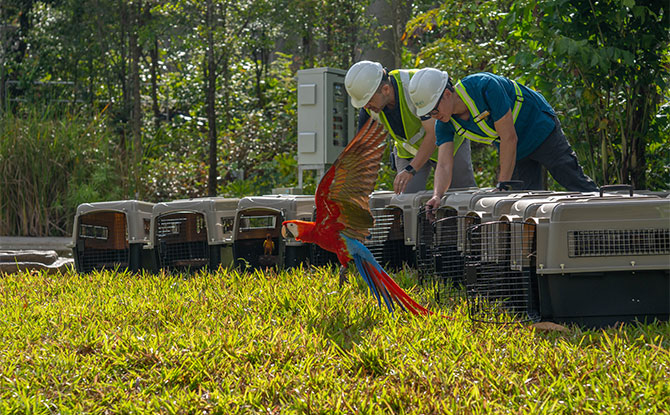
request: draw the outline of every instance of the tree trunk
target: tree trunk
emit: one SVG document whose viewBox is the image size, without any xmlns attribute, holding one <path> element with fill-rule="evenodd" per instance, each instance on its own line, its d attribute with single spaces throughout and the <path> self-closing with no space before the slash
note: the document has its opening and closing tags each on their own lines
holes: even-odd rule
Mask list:
<svg viewBox="0 0 670 415">
<path fill-rule="evenodd" d="M 368 9 L 368 14 L 376 18 L 379 26 L 391 27 L 380 31 L 380 39 L 382 43 L 381 47 L 363 51 L 361 58 L 379 62 L 384 66 L 390 69 L 400 68 L 402 64 L 402 44 L 400 40 L 405 30 L 405 26 L 411 15 L 411 2 L 407 0 L 372 0 Z"/>
<path fill-rule="evenodd" d="M 121 125 L 120 134 L 119 146 L 121 154 L 121 159 L 125 167 L 125 175 L 122 179 L 123 184 L 124 194 L 128 195 L 128 180 L 130 177 L 127 143 L 127 132 L 128 116 L 131 100 L 128 90 L 127 68 L 128 64 L 128 59 L 126 45 L 126 39 L 130 26 L 128 8 L 125 0 L 119 0 L 118 3 L 120 11 L 120 27 L 119 50 L 120 57 L 117 67 L 118 80 L 121 87 L 122 102 L 120 112 L 117 116 L 117 122 Z"/>
<path fill-rule="evenodd" d="M 609 182 L 608 167 L 609 163 L 608 156 L 608 149 L 607 142 L 605 134 L 601 132 L 601 166 L 603 181 L 603 185 L 611 184 Z"/>
<path fill-rule="evenodd" d="M 151 90 L 152 106 L 154 123 L 154 127 L 156 132 L 160 126 L 160 110 L 158 100 L 158 82 L 157 78 L 158 74 L 158 58 L 159 54 L 158 49 L 158 39 L 154 38 L 153 46 L 150 51 L 151 56 L 151 65 L 150 69 L 151 73 Z"/>
<path fill-rule="evenodd" d="M 632 125 L 636 128 L 631 135 L 631 167 L 630 171 L 631 179 L 631 183 L 635 189 L 644 189 L 647 187 L 646 180 L 646 138 L 649 132 L 650 124 L 650 119 L 654 116 L 649 114 L 652 108 L 658 108 L 660 97 L 656 92 L 656 85 L 643 85 L 637 99 L 634 100 Z"/>
<path fill-rule="evenodd" d="M 132 107 L 131 116 L 131 127 L 133 139 L 132 165 L 131 169 L 134 182 L 134 197 L 139 199 L 139 186 L 140 166 L 142 155 L 141 130 L 141 106 L 140 83 L 139 71 L 140 49 L 138 35 L 140 27 L 140 20 L 141 0 L 131 6 L 131 21 L 133 25 L 130 32 L 129 45 L 131 56 Z"/>
<path fill-rule="evenodd" d="M 213 29 L 214 31 L 213 7 L 212 0 L 206 0 L 206 9 L 207 41 L 205 80 L 206 84 L 206 110 L 208 122 L 209 160 L 208 196 L 216 196 L 217 192 L 218 173 L 217 166 L 217 132 L 215 103 L 216 93 L 216 82 L 217 72 L 216 68 Z"/>
</svg>

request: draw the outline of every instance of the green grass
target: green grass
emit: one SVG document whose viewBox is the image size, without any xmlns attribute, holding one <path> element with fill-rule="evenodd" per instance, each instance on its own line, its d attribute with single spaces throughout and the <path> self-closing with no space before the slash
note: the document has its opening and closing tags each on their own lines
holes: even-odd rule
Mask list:
<svg viewBox="0 0 670 415">
<path fill-rule="evenodd" d="M 470 323 L 462 306 L 442 311 L 455 317 L 452 321 L 436 315 L 426 319 L 398 313 L 395 318 L 379 309 L 360 282 L 338 289 L 337 274 L 328 268 L 285 272 L 247 274 L 228 271 L 191 277 L 107 272 L 79 275 L 16 274 L 0 277 L 0 413 L 328 413 L 552 413 L 658 414 L 670 412 L 670 323 L 586 331 L 572 326 L 568 332 L 540 333 L 525 325 L 496 326 Z M 431 305 L 428 293 L 412 286 L 412 275 L 402 274 L 398 279 L 420 303 Z"/>
</svg>

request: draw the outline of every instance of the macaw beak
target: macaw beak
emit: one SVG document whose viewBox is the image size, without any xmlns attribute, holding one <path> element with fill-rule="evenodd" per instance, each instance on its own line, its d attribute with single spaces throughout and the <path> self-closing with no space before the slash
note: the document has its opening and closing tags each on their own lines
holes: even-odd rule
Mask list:
<svg viewBox="0 0 670 415">
<path fill-rule="evenodd" d="M 287 238 L 289 233 L 286 225 L 284 224 L 283 224 L 281 229 L 281 233 L 282 237 Z"/>
</svg>

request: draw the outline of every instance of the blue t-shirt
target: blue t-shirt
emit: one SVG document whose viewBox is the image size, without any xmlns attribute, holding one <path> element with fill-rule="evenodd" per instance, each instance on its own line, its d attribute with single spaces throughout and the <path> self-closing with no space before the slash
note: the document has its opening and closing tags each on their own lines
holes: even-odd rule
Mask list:
<svg viewBox="0 0 670 415">
<path fill-rule="evenodd" d="M 554 111 L 543 96 L 537 92 L 519 84 L 524 99 L 520 112 L 514 125 L 517 135 L 517 147 L 516 160 L 521 159 L 529 155 L 540 146 L 556 126 Z M 477 108 L 481 113 L 489 110 L 490 114 L 485 120 L 488 126 L 495 131 L 494 124 L 513 108 L 516 98 L 515 88 L 511 80 L 504 77 L 485 72 L 466 76 L 461 82 L 468 94 L 474 101 Z M 436 120 L 436 142 L 438 146 L 446 142 L 453 141 L 455 132 L 454 125 L 450 122 L 446 123 Z M 462 127 L 478 135 L 486 136 L 473 120 L 472 114 L 468 120 L 464 121 L 457 117 L 455 119 Z M 496 146 L 499 147 L 499 142 L 495 141 Z"/>
</svg>

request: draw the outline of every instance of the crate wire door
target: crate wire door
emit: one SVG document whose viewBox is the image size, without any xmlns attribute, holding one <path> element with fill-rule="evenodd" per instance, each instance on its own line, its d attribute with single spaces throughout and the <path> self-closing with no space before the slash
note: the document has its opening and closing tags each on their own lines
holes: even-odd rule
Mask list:
<svg viewBox="0 0 670 415">
<path fill-rule="evenodd" d="M 81 268 L 80 272 L 86 273 L 95 270 L 119 268 L 128 268 L 130 260 L 130 251 L 129 247 L 127 218 L 125 213 L 112 211 L 102 211 L 100 212 L 93 212 L 81 215 L 79 221 L 77 237 L 78 241 L 77 247 Z"/>
<path fill-rule="evenodd" d="M 388 208 L 375 208 L 371 210 L 374 220 L 374 224 L 370 231 L 370 236 L 363 242 L 371 252 L 376 260 L 384 267 L 397 270 L 402 268 L 403 263 L 407 262 L 408 254 L 404 241 L 404 218 L 402 209 L 394 207 Z"/>
<path fill-rule="evenodd" d="M 435 272 L 434 239 L 434 231 L 432 219 L 425 205 L 420 208 L 417 219 L 416 259 L 419 283 L 423 285 L 427 283 L 432 283 Z"/>
<path fill-rule="evenodd" d="M 281 235 L 281 225 L 286 217 L 284 211 L 273 208 L 266 208 L 256 206 L 237 212 L 238 223 L 234 240 L 235 261 L 238 266 L 247 267 L 254 269 L 273 268 L 278 270 L 284 267 L 284 261 L 287 248 L 284 239 Z M 269 235 L 273 245 L 271 255 L 266 255 L 264 243 Z"/>
<path fill-rule="evenodd" d="M 470 318 L 474 321 L 490 323 L 504 323 L 534 321 L 539 320 L 537 293 L 537 284 L 534 268 L 535 246 L 534 225 L 529 223 L 496 221 L 470 226 L 467 230 L 465 255 L 466 283 L 466 295 Z"/>
<path fill-rule="evenodd" d="M 158 255 L 161 268 L 172 270 L 193 271 L 206 267 L 209 263 L 208 234 L 204 214 L 196 212 L 177 212 L 159 216 L 156 221 L 156 228 Z"/>
<path fill-rule="evenodd" d="M 436 288 L 436 300 L 440 303 L 453 303 L 462 299 L 465 295 L 465 263 L 463 245 L 464 234 L 463 230 L 477 221 L 477 217 L 467 216 L 448 216 L 437 220 L 433 225 L 435 266 L 434 281 Z"/>
</svg>

